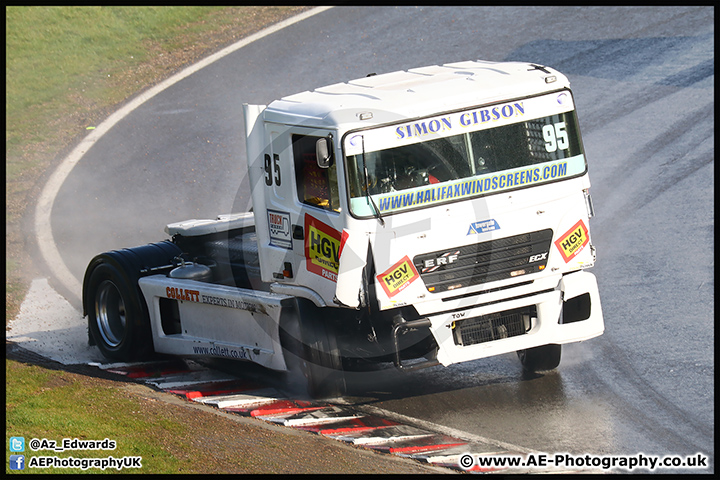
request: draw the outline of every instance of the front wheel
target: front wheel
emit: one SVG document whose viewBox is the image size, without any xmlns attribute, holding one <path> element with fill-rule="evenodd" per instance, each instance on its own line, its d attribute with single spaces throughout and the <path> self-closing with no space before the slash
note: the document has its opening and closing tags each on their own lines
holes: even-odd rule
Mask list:
<svg viewBox="0 0 720 480">
<path fill-rule="evenodd" d="M 561 345 L 557 344 L 550 344 L 517 351 L 517 353 L 524 370 L 530 372 L 535 372 L 546 371 L 555 369 L 559 365 L 561 358 Z"/>
<path fill-rule="evenodd" d="M 132 284 L 116 267 L 109 263 L 101 263 L 92 271 L 88 284 L 88 298 L 90 302 L 88 310 L 89 328 L 91 334 L 102 354 L 108 359 L 120 361 L 129 361 L 142 359 L 152 352 L 152 341 L 148 316 L 142 302 L 137 286 Z"/>
<path fill-rule="evenodd" d="M 334 329 L 330 321 L 328 322 L 323 310 L 316 307 L 306 300 L 298 299 L 296 306 L 288 317 L 281 323 L 280 338 L 285 358 L 290 375 L 294 375 L 295 379 L 301 378 L 303 384 L 299 387 L 312 398 L 323 398 L 340 396 L 344 394 L 346 389 L 341 356 L 339 350 Z"/>
</svg>

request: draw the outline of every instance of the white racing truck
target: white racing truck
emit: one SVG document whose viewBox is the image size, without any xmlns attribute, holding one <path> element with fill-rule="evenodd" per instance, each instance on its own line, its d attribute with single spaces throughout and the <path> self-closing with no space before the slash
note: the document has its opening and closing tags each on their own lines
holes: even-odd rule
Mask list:
<svg viewBox="0 0 720 480">
<path fill-rule="evenodd" d="M 300 370 L 312 396 L 343 394 L 346 372 L 382 362 L 404 370 L 457 363 L 516 351 L 525 370 L 551 370 L 559 365 L 562 344 L 586 340 L 602 334 L 604 326 L 596 280 L 586 269 L 596 261 L 588 224 L 593 212 L 587 166 L 568 78 L 551 68 L 534 64 L 473 61 L 375 75 L 289 96 L 265 106 L 244 104 L 248 171 L 253 205 L 252 212 L 223 215 L 211 220 L 190 220 L 166 226 L 167 241 L 100 254 L 89 263 L 83 283 L 83 302 L 91 339 L 109 359 L 127 361 L 155 352 L 184 356 L 217 357 L 251 361 L 277 371 Z"/>
</svg>

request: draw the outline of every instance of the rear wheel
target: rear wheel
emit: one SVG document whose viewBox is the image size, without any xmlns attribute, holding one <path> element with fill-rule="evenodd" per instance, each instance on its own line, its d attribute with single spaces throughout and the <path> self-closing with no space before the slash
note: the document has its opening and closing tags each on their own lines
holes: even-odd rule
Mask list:
<svg viewBox="0 0 720 480">
<path fill-rule="evenodd" d="M 293 380 L 300 379 L 302 384 L 296 386 L 313 398 L 336 397 L 344 394 L 346 388 L 342 365 L 342 359 L 337 343 L 335 332 L 332 324 L 324 319 L 325 312 L 304 299 L 297 299 L 297 306 L 291 314 L 281 323 L 280 338 L 283 349 L 284 357 Z"/>
<path fill-rule="evenodd" d="M 136 285 L 132 284 L 116 267 L 108 263 L 101 263 L 92 271 L 88 284 L 88 298 L 91 302 L 88 311 L 90 333 L 104 356 L 112 360 L 127 361 L 142 359 L 152 352 L 152 342 L 148 317 Z"/>
<path fill-rule="evenodd" d="M 555 369 L 559 365 L 561 358 L 561 345 L 557 344 L 549 344 L 528 349 L 516 351 L 524 370 L 531 372 L 535 372 L 546 371 Z"/>
</svg>

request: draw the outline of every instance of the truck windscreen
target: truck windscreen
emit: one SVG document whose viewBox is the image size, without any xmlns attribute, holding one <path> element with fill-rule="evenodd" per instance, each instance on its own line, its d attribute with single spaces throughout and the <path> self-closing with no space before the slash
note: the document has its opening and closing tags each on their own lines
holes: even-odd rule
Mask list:
<svg viewBox="0 0 720 480">
<path fill-rule="evenodd" d="M 389 213 L 537 185 L 585 173 L 586 166 L 571 97 L 565 92 L 535 98 L 450 114 L 347 135 L 345 145 L 350 193 L 350 208 L 357 217 L 372 216 L 376 213 L 367 195 L 371 195 L 381 215 Z M 536 111 L 550 114 L 538 117 Z M 361 150 L 357 152 L 357 144 L 362 144 Z M 361 142 L 357 141 L 359 134 L 363 137 Z"/>
</svg>

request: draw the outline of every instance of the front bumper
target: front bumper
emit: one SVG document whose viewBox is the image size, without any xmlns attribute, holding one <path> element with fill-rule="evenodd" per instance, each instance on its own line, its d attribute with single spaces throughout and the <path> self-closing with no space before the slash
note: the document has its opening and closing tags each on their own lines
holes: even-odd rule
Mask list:
<svg viewBox="0 0 720 480">
<path fill-rule="evenodd" d="M 589 272 L 579 271 L 561 277 L 555 287 L 514 296 L 510 299 L 481 304 L 476 307 L 471 306 L 473 298 L 464 298 L 460 307 L 447 310 L 442 313 L 427 315 L 431 324 L 430 328 L 438 346 L 437 361 L 446 366 L 451 364 L 483 358 L 549 344 L 562 344 L 586 340 L 601 335 L 604 330 L 604 324 L 596 278 Z M 457 329 L 465 329 L 466 335 L 460 335 Z"/>
</svg>

